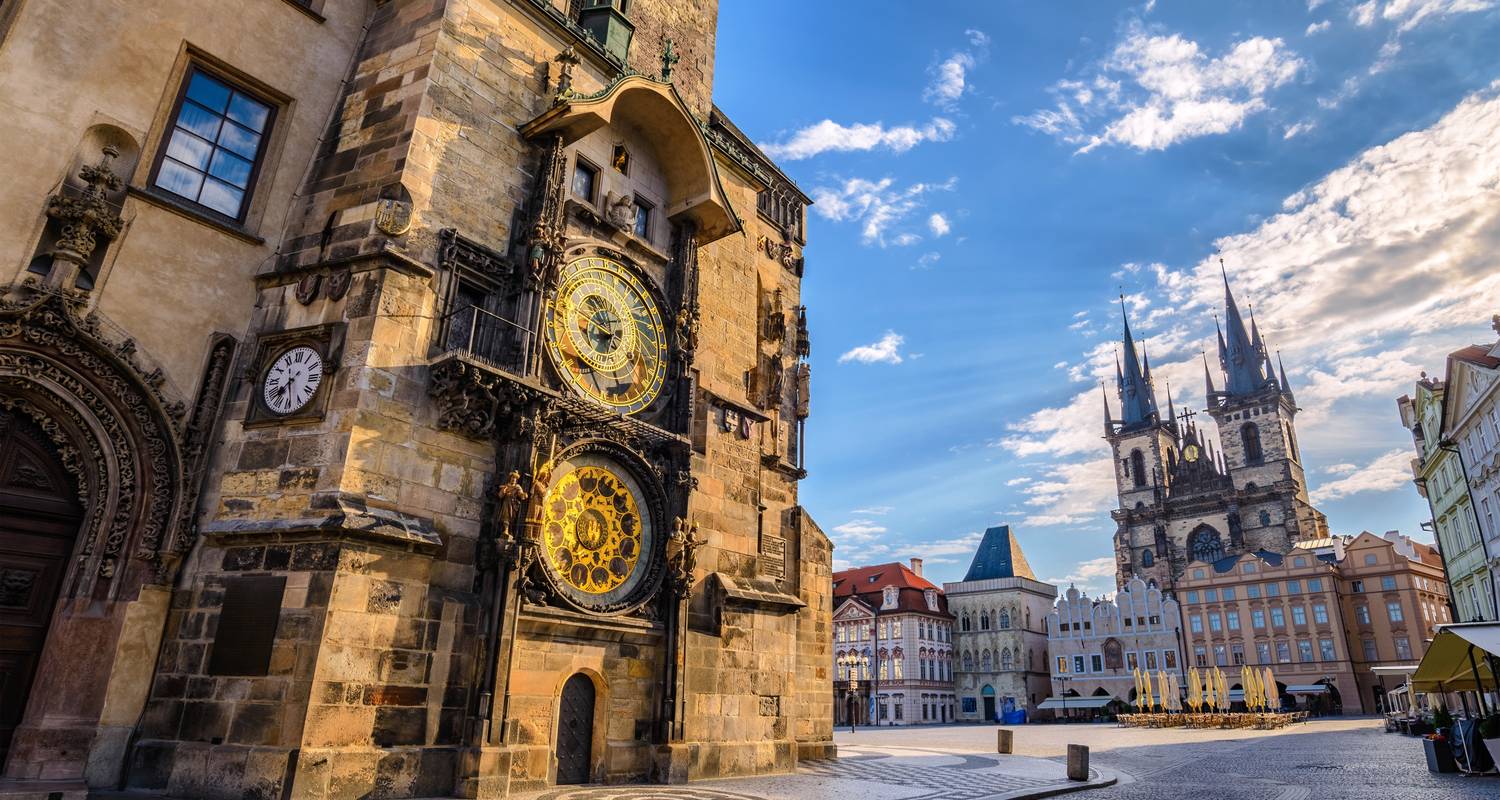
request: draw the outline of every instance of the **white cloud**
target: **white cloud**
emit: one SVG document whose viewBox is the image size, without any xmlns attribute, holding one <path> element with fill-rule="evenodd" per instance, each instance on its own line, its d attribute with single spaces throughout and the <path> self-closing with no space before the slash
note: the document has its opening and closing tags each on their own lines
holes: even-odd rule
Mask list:
<svg viewBox="0 0 1500 800">
<path fill-rule="evenodd" d="M 1367 465 L 1338 480 L 1323 484 L 1310 492 L 1310 497 L 1314 503 L 1325 502 L 1363 492 L 1381 492 L 1409 486 L 1413 478 L 1410 463 L 1415 454 L 1409 450 L 1397 449 L 1383 454 Z"/>
<path fill-rule="evenodd" d="M 858 543 L 870 541 L 889 531 L 886 527 L 864 519 L 855 519 L 836 526 L 832 529 L 838 535 L 833 538 L 842 543 Z"/>
<path fill-rule="evenodd" d="M 883 247 L 892 244 L 900 246 L 913 244 L 921 239 L 916 234 L 908 232 L 893 235 L 888 239 L 886 235 L 891 226 L 902 221 L 922 204 L 923 196 L 931 192 L 951 190 L 956 184 L 956 177 L 940 184 L 917 183 L 905 188 L 895 188 L 891 177 L 873 181 L 861 178 L 851 178 L 838 187 L 818 187 L 811 190 L 814 201 L 813 210 L 820 215 L 834 221 L 858 221 L 862 223 L 862 241 L 866 244 L 877 244 Z"/>
<path fill-rule="evenodd" d="M 1014 122 L 1057 137 L 1085 152 L 1104 145 L 1122 145 L 1141 150 L 1159 150 L 1189 139 L 1237 130 L 1248 116 L 1268 110 L 1267 94 L 1292 80 L 1307 65 L 1278 38 L 1255 37 L 1239 41 L 1217 58 L 1205 54 L 1198 43 L 1177 34 L 1158 35 L 1135 24 L 1106 60 L 1092 68 L 1089 80 L 1063 80 L 1052 87 L 1055 107 L 1012 118 Z"/>
<path fill-rule="evenodd" d="M 1487 10 L 1496 6 L 1495 0 L 1387 0 L 1380 12 L 1381 19 L 1396 24 L 1398 32 L 1406 32 L 1432 19 Z M 1374 6 L 1373 2 L 1364 5 Z"/>
<path fill-rule="evenodd" d="M 1004 485 L 1013 487 L 1023 485 L 1031 482 L 1031 478 L 1022 476 L 1022 477 L 1014 478 L 1006 481 Z"/>
<path fill-rule="evenodd" d="M 919 257 L 917 263 L 912 269 L 921 270 L 929 270 L 933 268 L 941 258 L 941 254 L 937 252 L 927 252 Z"/>
<path fill-rule="evenodd" d="M 929 216 L 928 222 L 929 228 L 935 237 L 940 237 L 946 235 L 951 231 L 951 224 L 943 214 L 939 213 L 934 213 Z"/>
<path fill-rule="evenodd" d="M 1097 596 L 1101 593 L 1115 590 L 1115 561 L 1113 557 L 1101 557 L 1079 562 L 1067 576 L 1050 578 L 1046 582 L 1060 586 L 1075 585 L 1082 591 Z"/>
<path fill-rule="evenodd" d="M 888 330 L 877 342 L 856 347 L 846 352 L 839 357 L 839 363 L 846 363 L 852 361 L 865 364 L 878 363 L 901 364 L 903 359 L 899 351 L 900 346 L 904 343 L 904 336 Z"/>
<path fill-rule="evenodd" d="M 967 72 L 977 64 L 973 55 L 962 52 L 952 55 L 933 68 L 933 80 L 924 93 L 924 99 L 945 108 L 951 108 L 967 88 Z"/>
<path fill-rule="evenodd" d="M 1311 36 L 1328 31 L 1331 27 L 1331 21 L 1326 20 L 1309 24 L 1305 30 L 1305 36 Z"/>
<path fill-rule="evenodd" d="M 1374 24 L 1378 3 L 1374 0 L 1370 0 L 1355 6 L 1350 10 L 1350 18 L 1355 24 L 1361 27 L 1368 27 Z"/>
<path fill-rule="evenodd" d="M 1283 134 L 1283 138 L 1288 140 L 1312 130 L 1315 126 L 1311 123 L 1305 122 L 1300 122 L 1289 126 L 1285 130 Z"/>
<path fill-rule="evenodd" d="M 894 507 L 886 505 L 879 505 L 856 509 L 850 512 L 854 514 L 882 516 L 887 514 L 894 510 Z"/>
<path fill-rule="evenodd" d="M 827 119 L 795 132 L 787 141 L 780 143 L 762 143 L 758 146 L 772 159 L 802 160 L 827 152 L 847 152 L 883 149 L 898 153 L 904 152 L 925 141 L 941 142 L 950 140 L 957 129 L 952 121 L 942 117 L 936 117 L 924 125 L 903 125 L 887 128 L 881 122 L 844 125 Z"/>
<path fill-rule="evenodd" d="M 1309 13 L 1316 10 L 1319 7 L 1327 2 L 1327 0 L 1307 0 L 1307 9 Z"/>
<path fill-rule="evenodd" d="M 1500 290 L 1492 255 L 1500 245 L 1500 85 L 1499 81 L 1467 98 L 1433 124 L 1368 150 L 1283 201 L 1282 210 L 1249 230 L 1214 242 L 1227 262 L 1241 308 L 1253 301 L 1258 325 L 1273 349 L 1282 349 L 1299 406 L 1298 434 L 1304 458 L 1334 462 L 1318 475 L 1336 478 L 1324 484 L 1312 479 L 1313 497 L 1324 502 L 1372 491 L 1410 491 L 1409 437 L 1396 422 L 1392 398 L 1409 389 L 1422 368 L 1441 366 L 1441 357 L 1485 326 Z M 1018 457 L 1046 460 L 1037 471 L 1046 479 L 1025 488 L 1026 506 L 1037 509 L 1028 524 L 1072 524 L 1096 519 L 1114 503 L 1113 469 L 1101 432 L 1100 378 L 1113 379 L 1115 342 L 1100 342 L 1070 372 L 1070 378 L 1091 381 L 1062 404 L 1037 410 L 1013 425 L 994 445 Z M 1197 351 L 1212 344 L 1212 313 L 1221 307 L 1224 289 L 1216 255 L 1181 270 L 1155 264 L 1151 294 L 1175 312 L 1156 321 L 1164 330 L 1139 322 L 1134 333 L 1145 338 L 1159 386 L 1170 379 L 1179 407 L 1201 407 L 1202 364 Z M 1391 448 L 1363 467 L 1353 466 L 1373 448 Z"/>
<path fill-rule="evenodd" d="M 969 80 L 969 73 L 986 58 L 990 36 L 977 29 L 968 29 L 964 33 L 972 50 L 954 52 L 947 58 L 930 68 L 931 80 L 923 94 L 923 99 L 940 107 L 951 110 L 965 93 L 972 90 Z"/>
</svg>

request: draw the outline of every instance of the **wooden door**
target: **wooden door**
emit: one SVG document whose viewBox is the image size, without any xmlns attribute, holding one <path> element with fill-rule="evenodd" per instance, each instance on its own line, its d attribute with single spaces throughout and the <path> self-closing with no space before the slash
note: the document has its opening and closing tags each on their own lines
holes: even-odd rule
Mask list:
<svg viewBox="0 0 1500 800">
<path fill-rule="evenodd" d="M 562 690 L 557 737 L 557 784 L 581 784 L 589 782 L 590 775 L 595 697 L 595 687 L 588 677 L 580 673 L 569 678 Z"/>
<path fill-rule="evenodd" d="M 20 724 L 62 581 L 67 569 L 82 514 L 73 479 L 69 476 L 45 435 L 26 419 L 0 409 L 0 766 L 4 763 L 15 728 Z"/>
</svg>

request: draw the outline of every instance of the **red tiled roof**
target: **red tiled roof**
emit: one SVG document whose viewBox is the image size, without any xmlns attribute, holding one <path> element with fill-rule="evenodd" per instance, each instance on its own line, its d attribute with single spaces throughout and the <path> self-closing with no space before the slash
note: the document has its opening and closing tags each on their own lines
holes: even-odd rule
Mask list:
<svg viewBox="0 0 1500 800">
<path fill-rule="evenodd" d="M 897 608 L 901 610 L 951 617 L 947 609 L 946 599 L 940 587 L 918 575 L 906 566 L 899 562 L 855 568 L 834 573 L 833 578 L 835 600 L 840 601 L 855 595 L 868 605 L 878 609 L 882 606 L 884 589 L 888 586 L 895 586 L 899 589 Z M 925 594 L 926 589 L 936 589 L 938 597 L 938 611 L 934 612 L 926 605 Z"/>
<path fill-rule="evenodd" d="M 1491 348 L 1483 345 L 1470 345 L 1450 354 L 1448 358 L 1463 361 L 1483 367 L 1493 369 L 1500 366 L 1500 359 L 1488 354 Z"/>
</svg>

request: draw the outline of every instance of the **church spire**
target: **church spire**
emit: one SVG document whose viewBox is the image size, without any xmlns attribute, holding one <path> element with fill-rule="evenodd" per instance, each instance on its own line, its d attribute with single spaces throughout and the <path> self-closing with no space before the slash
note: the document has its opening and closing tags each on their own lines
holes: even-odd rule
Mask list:
<svg viewBox="0 0 1500 800">
<path fill-rule="evenodd" d="M 1117 355 L 1117 372 L 1122 410 L 1121 422 L 1126 427 L 1155 421 L 1157 414 L 1149 380 L 1143 371 L 1126 313 L 1124 295 L 1120 297 L 1122 310 L 1124 363 L 1121 369 Z"/>
<path fill-rule="evenodd" d="M 1290 395 L 1291 391 L 1280 350 L 1276 350 L 1277 360 L 1280 370 L 1280 382 L 1282 391 Z"/>
<path fill-rule="evenodd" d="M 1227 333 L 1221 330 L 1221 364 L 1227 376 L 1226 391 L 1232 395 L 1248 394 L 1261 388 L 1266 383 L 1266 376 L 1263 371 L 1263 360 L 1258 343 L 1258 330 L 1253 340 L 1247 330 L 1227 279 L 1227 272 L 1221 259 L 1221 271 L 1224 277 Z"/>
<path fill-rule="evenodd" d="M 1209 365 L 1206 356 L 1206 352 L 1200 353 L 1203 361 L 1206 392 L 1205 396 L 1206 400 L 1211 403 L 1216 392 L 1213 381 Z"/>
<path fill-rule="evenodd" d="M 1113 432 L 1113 420 L 1108 398 L 1108 393 L 1104 381 L 1100 380 L 1100 385 L 1104 408 L 1104 424 L 1107 437 Z"/>
<path fill-rule="evenodd" d="M 1181 440 L 1180 431 L 1177 431 L 1177 424 L 1175 408 L 1170 388 L 1170 383 L 1168 380 L 1165 385 L 1168 405 L 1168 412 L 1166 422 L 1173 426 L 1173 430 L 1178 433 L 1177 439 Z"/>
</svg>

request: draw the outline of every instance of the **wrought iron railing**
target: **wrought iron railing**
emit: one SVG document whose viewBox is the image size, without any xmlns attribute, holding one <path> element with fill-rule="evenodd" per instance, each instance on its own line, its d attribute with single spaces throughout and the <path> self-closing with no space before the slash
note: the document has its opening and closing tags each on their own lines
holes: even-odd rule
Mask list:
<svg viewBox="0 0 1500 800">
<path fill-rule="evenodd" d="M 489 363 L 500 369 L 525 374 L 529 373 L 529 347 L 532 331 L 526 327 L 480 307 L 471 305 L 457 308 L 442 318 L 442 351 L 447 352 L 463 352 Z"/>
</svg>

